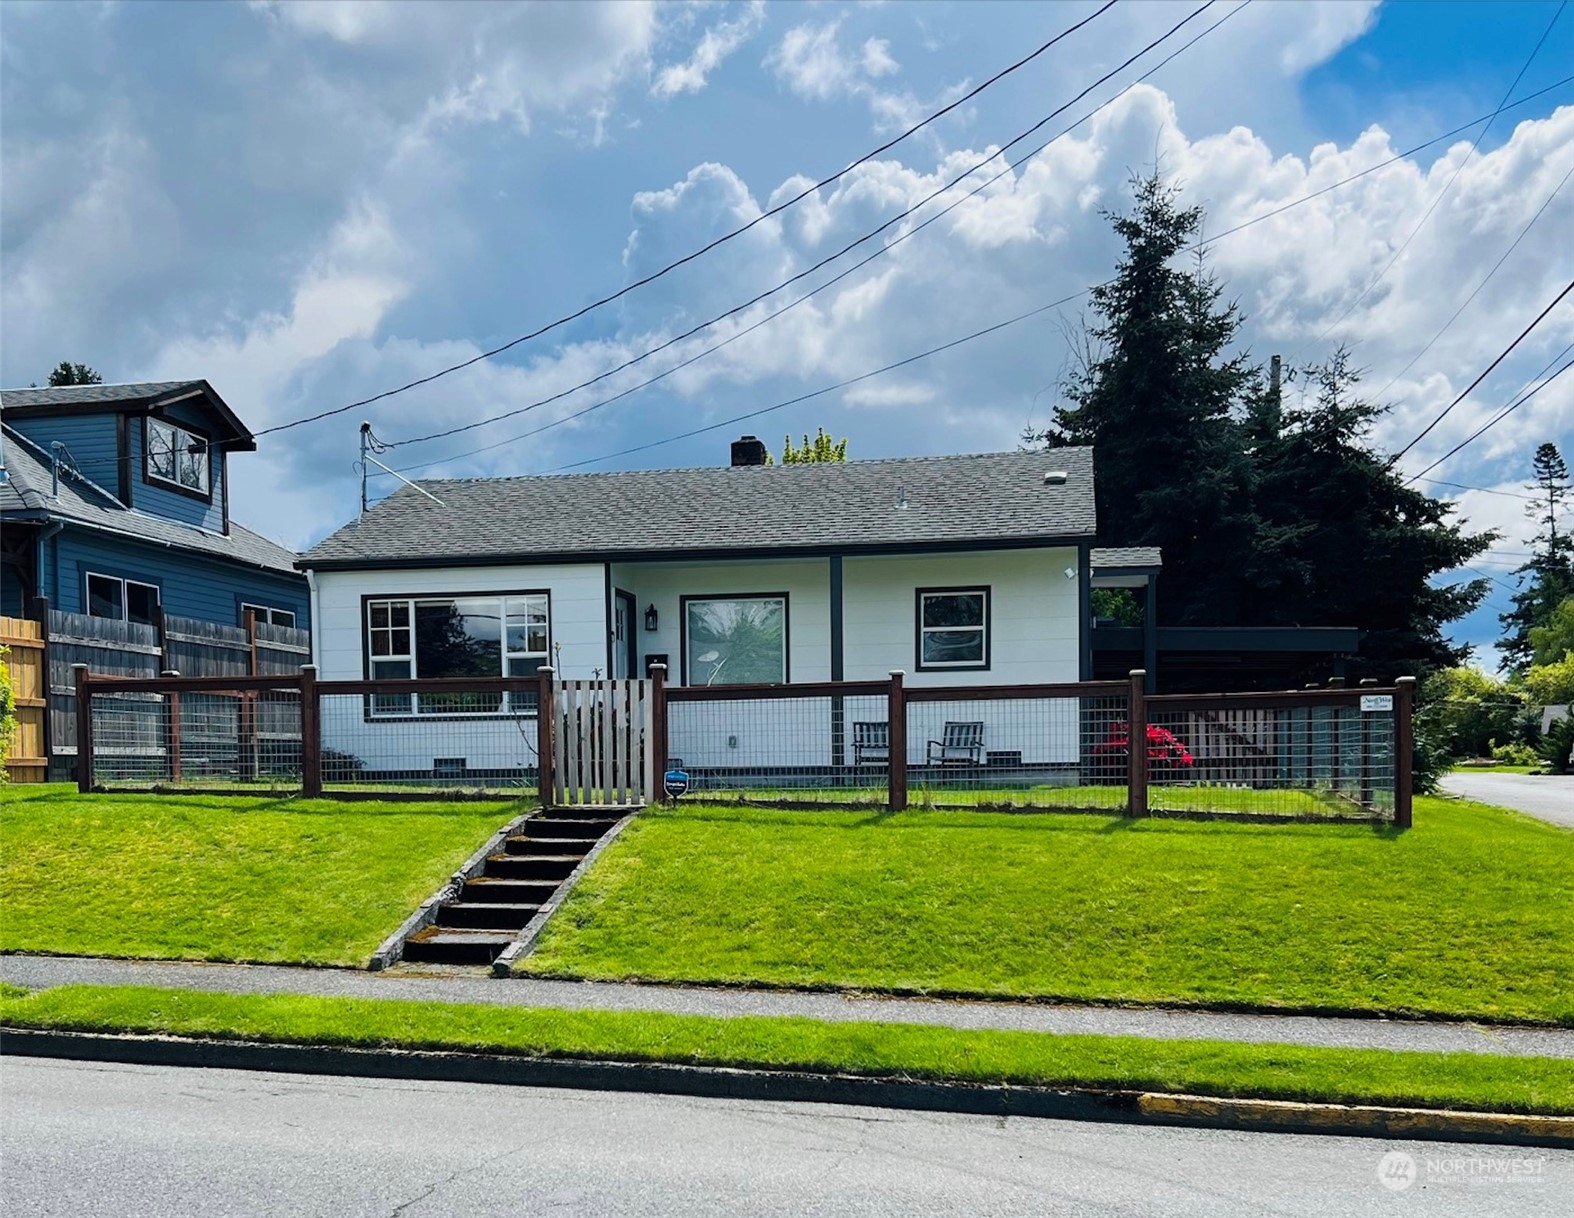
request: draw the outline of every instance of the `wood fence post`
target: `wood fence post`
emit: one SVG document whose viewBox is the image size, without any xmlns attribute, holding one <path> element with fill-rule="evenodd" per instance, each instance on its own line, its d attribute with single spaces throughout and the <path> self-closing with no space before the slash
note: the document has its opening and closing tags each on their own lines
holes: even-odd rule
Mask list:
<svg viewBox="0 0 1574 1218">
<path fill-rule="evenodd" d="M 323 793 L 323 776 L 320 723 L 320 701 L 316 683 L 318 667 L 314 664 L 302 665 L 299 678 L 301 704 L 302 798 L 320 798 Z"/>
<path fill-rule="evenodd" d="M 1128 713 L 1127 717 L 1128 735 L 1127 781 L 1128 795 L 1126 812 L 1128 816 L 1144 816 L 1149 812 L 1146 689 L 1146 672 L 1142 668 L 1129 671 Z"/>
<path fill-rule="evenodd" d="M 1417 683 L 1416 678 L 1407 676 L 1397 679 L 1394 711 L 1395 793 L 1394 821 L 1397 828 L 1408 829 L 1412 824 L 1414 733 L 1412 717 Z"/>
<path fill-rule="evenodd" d="M 907 758 L 908 752 L 906 703 L 904 682 L 905 670 L 891 670 L 888 697 L 888 771 L 889 809 L 894 812 L 905 811 L 908 805 L 908 787 Z"/>
<path fill-rule="evenodd" d="M 182 755 L 181 696 L 178 690 L 168 692 L 166 702 L 168 715 L 167 750 L 170 782 L 179 783 L 182 777 Z M 166 678 L 174 678 L 180 676 L 177 671 L 165 668 L 159 675 Z"/>
<path fill-rule="evenodd" d="M 75 714 L 76 719 L 77 775 L 79 793 L 90 793 L 93 788 L 93 749 L 91 707 L 88 664 L 78 663 L 72 665 L 76 701 Z"/>
<path fill-rule="evenodd" d="M 659 802 L 665 795 L 665 776 L 668 766 L 669 735 L 668 704 L 666 693 L 666 665 L 658 662 L 649 666 L 652 689 L 652 739 L 649 746 L 653 751 L 652 779 L 654 787 L 647 797 Z"/>
<path fill-rule="evenodd" d="M 258 748 L 258 691 L 248 690 L 242 693 L 239 709 L 238 741 L 240 777 L 244 780 L 257 778 L 260 770 Z M 248 676 L 258 676 L 260 665 L 256 627 L 256 614 L 254 609 L 248 607 L 244 613 L 244 625 L 248 638 Z"/>
<path fill-rule="evenodd" d="M 553 666 L 543 666 L 538 669 L 537 717 L 538 801 L 544 809 L 550 807 L 554 798 L 555 777 L 553 768 L 555 715 L 554 670 Z"/>
</svg>

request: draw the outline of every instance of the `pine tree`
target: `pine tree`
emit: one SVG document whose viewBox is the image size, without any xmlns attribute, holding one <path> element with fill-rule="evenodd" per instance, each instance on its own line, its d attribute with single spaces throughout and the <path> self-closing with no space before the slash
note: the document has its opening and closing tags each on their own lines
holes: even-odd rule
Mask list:
<svg viewBox="0 0 1574 1218">
<path fill-rule="evenodd" d="M 1547 441 L 1538 447 L 1533 457 L 1533 482 L 1527 488 L 1537 493 L 1527 512 L 1539 527 L 1532 541 L 1532 557 L 1516 571 L 1520 587 L 1512 596 L 1513 608 L 1499 618 L 1505 632 L 1500 643 L 1504 667 L 1520 675 L 1533 660 L 1534 648 L 1530 631 L 1547 625 L 1561 602 L 1574 594 L 1574 538 L 1560 525 L 1571 486 L 1566 462 L 1555 444 Z"/>
<path fill-rule="evenodd" d="M 1158 608 L 1161 625 L 1226 624 L 1238 620 L 1241 608 L 1240 555 L 1250 547 L 1255 530 L 1249 514 L 1247 461 L 1235 412 L 1256 385 L 1257 375 L 1246 355 L 1228 353 L 1242 322 L 1236 305 L 1222 303 L 1222 289 L 1200 254 L 1191 267 L 1176 262 L 1201 229 L 1202 209 L 1180 207 L 1176 189 L 1155 173 L 1134 182 L 1134 211 L 1109 217 L 1126 247 L 1113 280 L 1092 290 L 1093 321 L 1084 323 L 1082 365 L 1062 388 L 1067 403 L 1057 408 L 1050 430 L 1025 435 L 1027 442 L 1094 446 L 1099 542 L 1110 546 L 1161 546 L 1166 574 Z"/>
<path fill-rule="evenodd" d="M 1490 546 L 1494 534 L 1468 535 L 1452 518 L 1453 506 L 1410 487 L 1368 443 L 1369 430 L 1387 410 L 1356 395 L 1360 374 L 1350 367 L 1348 352 L 1341 348 L 1328 363 L 1302 372 L 1316 398 L 1280 409 L 1277 436 L 1261 435 L 1253 451 L 1255 509 L 1260 527 L 1257 547 L 1245 564 L 1257 591 L 1247 620 L 1254 625 L 1356 625 L 1363 630 L 1361 649 L 1350 675 L 1390 678 L 1451 667 L 1463 661 L 1468 651 L 1445 638 L 1445 625 L 1476 608 L 1488 592 L 1485 579 L 1435 585 L 1434 578 L 1467 562 Z"/>
<path fill-rule="evenodd" d="M 62 361 L 48 376 L 48 386 L 53 387 L 99 384 L 103 382 L 102 376 L 95 370 L 85 364 Z"/>
</svg>

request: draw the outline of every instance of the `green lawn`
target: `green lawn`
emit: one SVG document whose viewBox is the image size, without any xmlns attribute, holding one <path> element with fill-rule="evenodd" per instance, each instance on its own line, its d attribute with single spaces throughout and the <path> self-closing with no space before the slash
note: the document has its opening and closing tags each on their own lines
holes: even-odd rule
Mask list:
<svg viewBox="0 0 1574 1218">
<path fill-rule="evenodd" d="M 389 933 L 494 831 L 525 806 L 511 802 L 354 803 L 201 795 L 79 795 L 73 786 L 0 786 L 0 950 L 119 956 L 361 965 Z"/>
<path fill-rule="evenodd" d="M 792 811 L 689 805 L 645 813 L 604 853 L 550 924 L 526 970 L 540 975 L 890 990 L 1103 1001 L 1393 1013 L 1574 1024 L 1574 834 L 1511 812 L 1450 800 L 1418 798 L 1410 832 L 1368 826 L 1129 820 L 1109 815 L 960 812 Z"/>
<path fill-rule="evenodd" d="M 1339 798 L 1326 791 L 1299 788 L 1257 789 L 1219 784 L 1156 783 L 1149 786 L 1149 807 L 1155 811 L 1204 812 L 1224 815 L 1257 814 L 1291 817 L 1327 817 L 1364 818 L 1370 815 L 1350 799 Z M 958 784 L 932 785 L 917 783 L 908 788 L 910 809 L 1045 809 L 1115 811 L 1124 810 L 1128 795 L 1124 785 L 1069 785 L 1049 784 L 969 788 Z M 887 807 L 888 791 L 883 785 L 858 788 L 771 788 L 699 791 L 689 798 L 714 805 L 775 806 L 813 805 L 858 808 Z"/>
<path fill-rule="evenodd" d="M 1089 1086 L 1244 1097 L 1560 1114 L 1574 1113 L 1574 1063 L 1566 1060 L 1323 1048 L 953 1029 L 889 1023 L 831 1023 L 798 1018 L 676 1016 L 662 1013 L 571 1011 L 285 995 L 230 995 L 150 988 L 75 986 L 22 994 L 10 988 L 0 994 L 0 1023 L 11 1026 L 189 1035 L 328 1044 L 503 1052 L 508 1054 L 809 1070 L 989 1083 Z"/>
</svg>

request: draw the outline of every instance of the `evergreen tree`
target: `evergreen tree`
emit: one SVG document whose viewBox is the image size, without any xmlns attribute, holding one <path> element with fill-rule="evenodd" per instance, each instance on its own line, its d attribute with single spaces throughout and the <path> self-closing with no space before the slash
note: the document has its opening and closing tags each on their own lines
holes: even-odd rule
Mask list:
<svg viewBox="0 0 1574 1218">
<path fill-rule="evenodd" d="M 1241 613 L 1241 555 L 1250 548 L 1255 529 L 1249 513 L 1248 467 L 1236 410 L 1256 387 L 1257 375 L 1246 355 L 1228 353 L 1242 321 L 1235 304 L 1222 304 L 1222 289 L 1200 254 L 1193 266 L 1177 265 L 1177 257 L 1200 232 L 1202 209 L 1180 207 L 1175 188 L 1155 173 L 1134 182 L 1135 206 L 1130 215 L 1109 215 L 1126 247 L 1113 280 L 1092 290 L 1093 322 L 1085 322 L 1082 364 L 1063 387 L 1066 403 L 1057 408 L 1049 430 L 1025 435 L 1027 442 L 1094 446 L 1100 543 L 1115 546 L 1160 546 L 1166 571 L 1158 608 L 1161 625 L 1229 624 Z"/>
<path fill-rule="evenodd" d="M 1530 631 L 1547 626 L 1561 602 L 1574 594 L 1574 538 L 1560 525 L 1571 485 L 1567 466 L 1555 443 L 1541 443 L 1533 457 L 1533 482 L 1529 487 L 1537 496 L 1527 511 L 1539 528 L 1532 542 L 1532 558 L 1515 571 L 1521 585 L 1512 597 L 1513 609 L 1499 617 L 1505 631 L 1500 644 L 1505 668 L 1521 674 L 1532 661 L 1535 649 Z"/>
<path fill-rule="evenodd" d="M 1488 591 L 1485 579 L 1434 585 L 1436 575 L 1456 569 L 1489 547 L 1494 534 L 1469 535 L 1452 518 L 1454 507 L 1410 487 L 1367 443 L 1372 424 L 1387 411 L 1355 394 L 1360 377 L 1343 348 L 1324 366 L 1306 369 L 1303 374 L 1316 393 L 1312 403 L 1278 407 L 1277 435 L 1260 434 L 1252 452 L 1255 510 L 1260 525 L 1257 548 L 1245 565 L 1258 592 L 1246 621 L 1258 625 L 1355 625 L 1363 630 L 1362 648 L 1351 677 L 1420 674 L 1460 664 L 1468 650 L 1446 640 L 1445 625 L 1477 607 Z"/>
<path fill-rule="evenodd" d="M 48 376 L 48 386 L 53 387 L 99 384 L 103 383 L 103 378 L 98 372 L 85 364 L 62 361 Z"/>
</svg>

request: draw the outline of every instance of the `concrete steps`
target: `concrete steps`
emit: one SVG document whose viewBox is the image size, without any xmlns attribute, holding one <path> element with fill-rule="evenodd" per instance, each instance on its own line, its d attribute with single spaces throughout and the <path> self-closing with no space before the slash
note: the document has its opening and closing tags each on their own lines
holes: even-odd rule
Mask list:
<svg viewBox="0 0 1574 1218">
<path fill-rule="evenodd" d="M 465 882 L 457 898 L 439 907 L 435 923 L 415 933 L 404 942 L 403 958 L 413 962 L 457 964 L 490 964 L 507 948 L 600 839 L 617 823 L 617 818 L 563 810 L 534 816 L 524 822 L 519 833 L 505 839 L 502 852 L 489 855 L 480 875 Z"/>
</svg>

